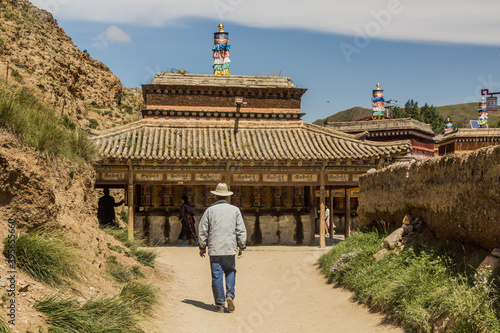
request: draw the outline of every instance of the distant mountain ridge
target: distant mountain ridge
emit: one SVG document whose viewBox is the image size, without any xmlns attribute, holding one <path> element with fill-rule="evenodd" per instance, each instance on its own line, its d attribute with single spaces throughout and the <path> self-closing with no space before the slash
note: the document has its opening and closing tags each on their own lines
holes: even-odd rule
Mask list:
<svg viewBox="0 0 500 333">
<path fill-rule="evenodd" d="M 372 110 L 363 107 L 355 106 L 355 107 L 342 111 L 340 111 L 328 117 L 323 119 L 319 119 L 313 122 L 313 124 L 320 125 L 324 125 L 328 122 L 344 122 L 353 121 L 365 117 L 372 115 Z"/>
<path fill-rule="evenodd" d="M 457 128 L 470 128 L 470 120 L 478 120 L 478 103 L 466 103 L 464 104 L 459 104 L 435 107 L 437 111 L 445 120 L 449 117 L 452 121 L 456 129 Z M 324 125 L 328 122 L 346 122 L 355 120 L 372 115 L 372 111 L 373 110 L 357 106 L 343 111 L 340 111 L 326 118 L 314 121 L 313 124 L 320 125 Z M 488 122 L 491 127 L 498 127 L 498 123 L 500 122 L 500 106 L 496 112 L 488 112 Z"/>
</svg>

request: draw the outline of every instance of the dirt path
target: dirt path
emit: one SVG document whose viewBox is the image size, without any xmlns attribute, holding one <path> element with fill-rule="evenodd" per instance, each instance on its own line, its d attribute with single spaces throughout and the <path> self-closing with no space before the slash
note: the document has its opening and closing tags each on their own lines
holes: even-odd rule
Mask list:
<svg viewBox="0 0 500 333">
<path fill-rule="evenodd" d="M 384 324 L 383 315 L 371 313 L 367 308 L 350 301 L 351 293 L 327 284 L 325 279 L 314 264 L 323 251 L 316 247 L 281 247 L 252 247 L 247 249 L 243 258 L 237 260 L 236 296 L 234 313 L 216 313 L 212 311 L 214 302 L 211 290 L 210 270 L 208 258 L 199 258 L 197 247 L 172 247 L 158 248 L 157 270 L 160 276 L 157 283 L 161 290 L 161 302 L 153 319 L 148 319 L 146 330 L 150 332 L 221 332 L 228 331 L 240 333 L 255 332 L 403 332 L 402 329 Z"/>
</svg>

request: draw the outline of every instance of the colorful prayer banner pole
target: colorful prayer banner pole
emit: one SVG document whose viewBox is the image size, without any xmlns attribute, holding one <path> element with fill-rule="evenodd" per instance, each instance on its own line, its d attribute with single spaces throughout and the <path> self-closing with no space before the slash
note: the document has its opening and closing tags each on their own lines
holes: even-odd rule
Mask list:
<svg viewBox="0 0 500 333">
<path fill-rule="evenodd" d="M 372 116 L 380 116 L 384 115 L 385 111 L 385 107 L 384 90 L 380 88 L 380 84 L 378 82 L 377 87 L 377 89 L 373 90 L 372 101 L 372 107 L 373 113 L 372 111 Z"/>
<path fill-rule="evenodd" d="M 454 130 L 453 124 L 449 117 L 448 117 L 445 123 L 444 131 L 446 132 L 450 132 Z"/>
<path fill-rule="evenodd" d="M 231 46 L 228 43 L 228 32 L 223 31 L 224 26 L 221 22 L 218 27 L 219 27 L 219 32 L 214 33 L 214 45 L 212 49 L 213 51 L 213 65 L 214 75 L 230 75 L 230 68 L 229 63 L 231 62 L 229 58 L 230 54 L 229 50 Z"/>
<path fill-rule="evenodd" d="M 480 101 L 478 110 L 479 116 L 479 128 L 488 128 L 488 123 L 487 125 L 488 119 L 486 102 L 483 96 L 481 103 Z"/>
</svg>

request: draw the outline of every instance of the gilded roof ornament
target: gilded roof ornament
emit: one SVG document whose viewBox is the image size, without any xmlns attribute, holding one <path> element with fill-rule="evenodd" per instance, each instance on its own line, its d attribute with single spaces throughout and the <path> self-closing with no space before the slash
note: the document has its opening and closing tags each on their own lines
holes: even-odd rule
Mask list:
<svg viewBox="0 0 500 333">
<path fill-rule="evenodd" d="M 224 32 L 223 27 L 224 29 L 224 25 L 221 23 L 219 23 L 218 28 L 219 28 L 219 32 Z"/>
</svg>

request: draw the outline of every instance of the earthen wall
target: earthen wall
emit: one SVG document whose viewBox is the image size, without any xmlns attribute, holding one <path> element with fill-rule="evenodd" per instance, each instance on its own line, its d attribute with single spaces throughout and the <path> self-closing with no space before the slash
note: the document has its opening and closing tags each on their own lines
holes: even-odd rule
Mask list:
<svg viewBox="0 0 500 333">
<path fill-rule="evenodd" d="M 360 177 L 360 192 L 358 212 L 360 225 L 365 226 L 382 221 L 393 226 L 400 226 L 403 218 L 407 213 L 414 217 L 422 217 L 437 237 L 446 240 L 455 240 L 476 245 L 486 249 L 500 247 L 500 146 L 478 149 L 470 153 L 449 155 L 411 163 L 400 163 L 370 174 Z"/>
</svg>

